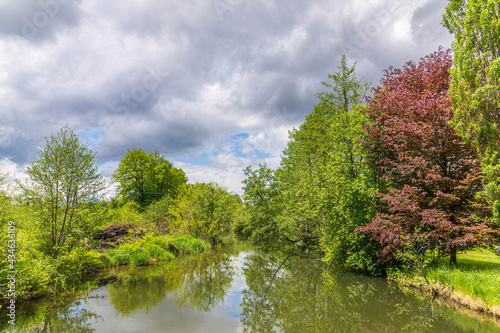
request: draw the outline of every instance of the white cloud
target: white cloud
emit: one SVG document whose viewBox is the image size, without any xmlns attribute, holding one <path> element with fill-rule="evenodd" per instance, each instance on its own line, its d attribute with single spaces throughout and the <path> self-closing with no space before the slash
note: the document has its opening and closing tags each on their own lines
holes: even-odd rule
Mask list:
<svg viewBox="0 0 500 333">
<path fill-rule="evenodd" d="M 43 138 L 67 123 L 78 133 L 102 133 L 103 137 L 95 140 L 98 162 L 105 166 L 107 176 L 127 149 L 140 148 L 150 151 L 157 149 L 169 159 L 185 167 L 190 179 L 222 181 L 234 191 L 241 187 L 244 166 L 266 162 L 276 168 L 288 138 L 288 130 L 299 125 L 316 102 L 314 93 L 322 88 L 320 83 L 336 70 L 341 54 L 347 51 L 350 60 L 358 60 L 358 71 L 367 81 L 378 82 L 383 70 L 391 65 L 400 66 L 409 59 L 417 59 L 435 50 L 440 43 L 449 46 L 450 40 L 445 29 L 439 26 L 440 14 L 446 4 L 429 0 L 410 1 L 353 1 L 349 2 L 322 0 L 314 2 L 295 0 L 284 2 L 263 0 L 239 3 L 221 17 L 209 1 L 196 0 L 178 1 L 79 1 L 60 7 L 55 17 L 32 38 L 26 38 L 20 30 L 23 16 L 30 17 L 41 9 L 36 0 L 25 2 L 1 2 L 0 19 L 0 157 L 3 166 L 19 173 L 45 144 Z M 205 166 L 192 165 L 187 162 L 205 153 L 209 154 Z M 240 133 L 248 133 L 236 146 L 231 137 Z"/>
</svg>

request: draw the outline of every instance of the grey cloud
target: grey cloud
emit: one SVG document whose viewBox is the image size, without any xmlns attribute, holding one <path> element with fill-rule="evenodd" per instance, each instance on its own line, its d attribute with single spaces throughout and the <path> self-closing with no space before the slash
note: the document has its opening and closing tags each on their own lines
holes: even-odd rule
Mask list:
<svg viewBox="0 0 500 333">
<path fill-rule="evenodd" d="M 53 38 L 61 29 L 77 25 L 82 16 L 78 2 L 74 0 L 24 0 L 22 1 L 5 1 L 0 4 L 0 33 L 19 36 L 33 42 L 38 42 Z"/>
<path fill-rule="evenodd" d="M 443 14 L 448 1 L 443 0 L 437 1 L 433 1 L 429 1 L 423 6 L 417 9 L 413 14 L 411 22 L 412 34 L 413 37 L 418 44 L 429 43 L 428 41 L 446 43 L 448 47 L 452 39 L 448 31 L 441 26 L 442 15 Z"/>
<path fill-rule="evenodd" d="M 327 80 L 327 75 L 336 71 L 342 53 L 347 52 L 351 61 L 358 61 L 358 74 L 375 83 L 379 81 L 383 70 L 391 65 L 400 66 L 409 59 L 417 59 L 436 49 L 439 44 L 449 43 L 444 28 L 438 28 L 444 4 L 427 1 L 410 15 L 411 35 L 406 47 L 391 37 L 394 22 L 402 16 L 397 10 L 389 18 L 382 14 L 392 3 L 355 7 L 352 3 L 322 0 L 311 2 L 296 0 L 285 2 L 262 0 L 233 2 L 232 10 L 221 14 L 214 9 L 212 1 L 188 0 L 180 2 L 147 0 L 130 2 L 89 0 L 81 3 L 72 1 L 60 6 L 59 11 L 30 41 L 38 42 L 57 41 L 53 43 L 34 44 L 6 37 L 13 34 L 22 35 L 21 17 L 31 18 L 41 9 L 37 0 L 30 0 L 0 9 L 0 42 L 18 49 L 11 56 L 16 65 L 0 60 L 0 69 L 7 71 L 8 78 L 0 78 L 0 89 L 9 88 L 9 99 L 0 100 L 1 119 L 20 133 L 14 138 L 1 139 L 0 158 L 7 157 L 20 164 L 26 163 L 44 143 L 43 138 L 67 123 L 78 133 L 86 128 L 105 133 L 102 141 L 96 148 L 99 163 L 106 164 L 121 159 L 128 149 L 135 147 L 150 151 L 156 149 L 169 156 L 198 155 L 217 138 L 230 136 L 240 132 L 242 118 L 269 119 L 280 118 L 279 126 L 296 125 L 316 104 L 315 93 L 323 89 L 321 82 Z M 256 133 L 269 131 L 274 122 L 256 122 L 245 129 Z M 207 87 L 214 85 L 227 93 L 222 104 L 217 96 L 205 96 Z M 373 22 L 379 22 L 379 32 L 373 30 Z M 30 64 L 31 59 L 41 60 L 35 64 Z M 401 6 L 409 5 L 400 0 Z"/>
<path fill-rule="evenodd" d="M 160 118 L 142 121 L 137 117 L 133 123 L 125 119 L 120 121 L 107 132 L 101 145 L 97 156 L 100 161 L 119 160 L 125 155 L 127 149 L 138 148 L 148 151 L 153 151 L 156 149 L 169 156 L 173 156 L 184 154 L 197 147 L 203 147 L 209 140 L 212 134 L 208 125 L 201 119 L 179 119 L 171 121 Z"/>
</svg>

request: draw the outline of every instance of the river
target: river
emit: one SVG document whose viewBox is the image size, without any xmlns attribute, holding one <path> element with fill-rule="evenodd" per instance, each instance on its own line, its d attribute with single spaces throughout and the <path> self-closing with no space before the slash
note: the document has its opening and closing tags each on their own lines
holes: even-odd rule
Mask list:
<svg viewBox="0 0 500 333">
<path fill-rule="evenodd" d="M 146 267 L 122 267 L 105 272 L 106 276 L 119 276 L 115 281 L 81 296 L 33 301 L 18 310 L 15 332 L 220 332 L 439 332 L 500 332 L 500 325 L 489 317 L 467 314 L 403 292 L 395 285 L 388 283 L 383 279 L 330 270 L 318 260 L 253 249 L 240 249 L 230 248 L 215 254 L 182 258 L 166 264 L 159 264 Z"/>
</svg>

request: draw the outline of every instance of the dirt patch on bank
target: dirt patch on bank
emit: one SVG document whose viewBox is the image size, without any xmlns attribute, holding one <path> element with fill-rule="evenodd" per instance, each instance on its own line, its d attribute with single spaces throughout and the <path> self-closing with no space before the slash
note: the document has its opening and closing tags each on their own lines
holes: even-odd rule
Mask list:
<svg viewBox="0 0 500 333">
<path fill-rule="evenodd" d="M 103 229 L 96 235 L 95 239 L 98 243 L 98 249 L 102 250 L 106 249 L 113 248 L 129 240 L 133 240 L 144 237 L 145 234 L 142 230 L 138 229 L 138 226 L 133 224 L 127 223 L 121 224 L 112 224 Z"/>
</svg>

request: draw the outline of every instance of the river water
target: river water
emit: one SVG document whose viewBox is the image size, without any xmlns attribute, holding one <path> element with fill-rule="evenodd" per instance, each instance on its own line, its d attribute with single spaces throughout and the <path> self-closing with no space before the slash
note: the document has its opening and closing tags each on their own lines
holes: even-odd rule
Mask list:
<svg viewBox="0 0 500 333">
<path fill-rule="evenodd" d="M 218 253 L 182 259 L 166 264 L 153 265 L 148 267 L 124 267 L 106 272 L 108 276 L 118 276 L 117 280 L 91 292 L 87 295 L 31 302 L 18 310 L 15 331 L 20 332 L 222 332 L 451 332 L 500 332 L 499 324 L 486 316 L 474 316 L 404 293 L 396 286 L 388 283 L 383 279 L 330 270 L 318 260 L 259 250 L 239 250 L 232 248 Z"/>
</svg>

